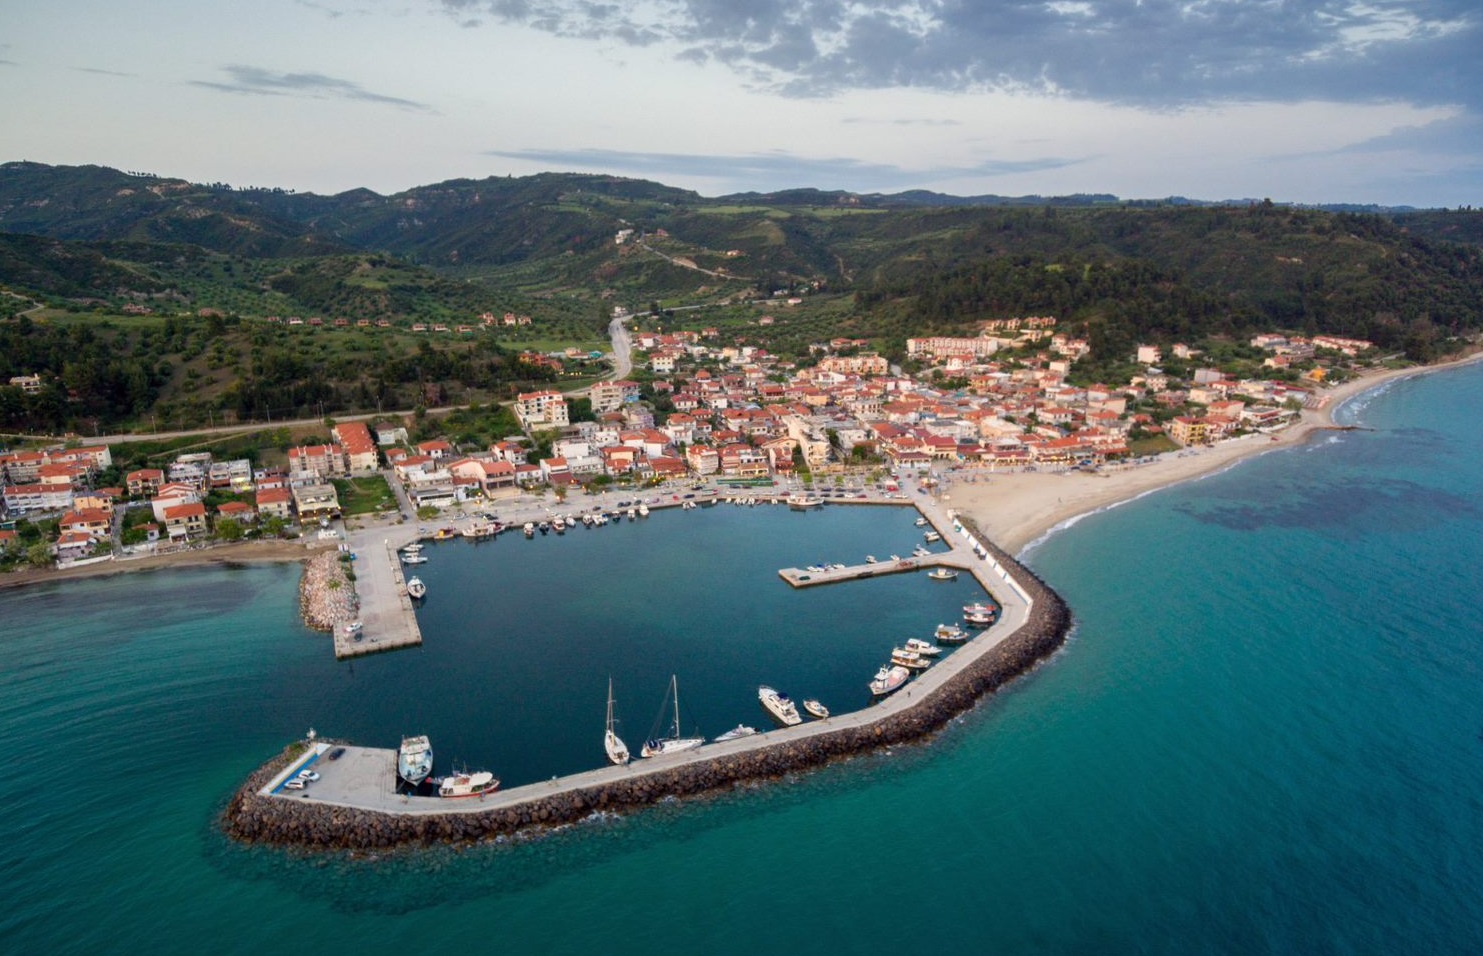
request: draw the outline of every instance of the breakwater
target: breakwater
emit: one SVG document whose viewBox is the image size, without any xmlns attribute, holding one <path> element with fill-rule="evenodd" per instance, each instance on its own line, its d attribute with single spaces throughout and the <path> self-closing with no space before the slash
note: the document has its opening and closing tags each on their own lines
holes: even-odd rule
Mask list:
<svg viewBox="0 0 1483 956">
<path fill-rule="evenodd" d="M 1060 647 L 1072 624 L 1068 607 L 1050 587 L 1004 552 L 985 543 L 992 555 L 1033 602 L 1026 620 L 1017 629 L 975 655 L 958 672 L 912 701 L 879 716 L 801 737 L 686 762 L 579 788 L 564 788 L 514 804 L 486 809 L 459 808 L 448 812 L 401 814 L 264 795 L 261 791 L 299 752 L 288 750 L 258 770 L 238 789 L 223 813 L 222 824 L 229 836 L 246 842 L 325 849 L 359 850 L 442 843 L 468 843 L 577 822 L 597 812 L 634 810 L 668 798 L 697 796 L 723 791 L 744 783 L 770 780 L 885 747 L 920 740 L 936 732 L 983 697 L 1032 668 Z"/>
<path fill-rule="evenodd" d="M 355 618 L 358 604 L 356 593 L 347 572 L 346 562 L 341 560 L 342 553 L 334 550 L 319 552 L 305 561 L 300 587 L 301 611 L 305 625 L 317 631 L 334 632 L 340 626 Z"/>
</svg>

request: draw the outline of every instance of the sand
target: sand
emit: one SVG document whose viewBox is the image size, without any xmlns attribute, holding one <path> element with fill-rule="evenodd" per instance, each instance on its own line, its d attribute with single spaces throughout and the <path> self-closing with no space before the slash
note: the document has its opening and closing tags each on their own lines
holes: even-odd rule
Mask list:
<svg viewBox="0 0 1483 956">
<path fill-rule="evenodd" d="M 1321 410 L 1303 410 L 1299 422 L 1273 435 L 1253 435 L 1221 442 L 1212 446 L 1162 454 L 1148 464 L 1111 467 L 1098 474 L 1071 472 L 1063 474 L 1022 473 L 1008 474 L 979 473 L 969 482 L 967 472 L 954 473 L 939 491 L 947 506 L 967 515 L 1005 551 L 1016 555 L 1054 528 L 1077 517 L 1123 502 L 1147 493 L 1219 471 L 1252 456 L 1300 444 L 1319 432 L 1334 428 L 1333 411 L 1346 400 L 1396 378 L 1431 372 L 1483 358 L 1483 352 L 1456 361 L 1406 369 L 1370 372 L 1321 393 L 1325 401 Z"/>
</svg>

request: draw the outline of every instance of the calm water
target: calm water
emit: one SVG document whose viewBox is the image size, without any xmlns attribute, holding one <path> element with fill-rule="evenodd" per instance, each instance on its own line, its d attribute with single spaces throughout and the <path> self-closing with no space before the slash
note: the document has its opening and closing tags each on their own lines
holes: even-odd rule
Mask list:
<svg viewBox="0 0 1483 956">
<path fill-rule="evenodd" d="M 649 731 L 670 673 L 679 673 L 686 720 L 711 735 L 742 721 L 762 725 L 753 690 L 760 680 L 850 706 L 886 644 L 948 617 L 968 592 L 910 577 L 794 593 L 775 577 L 776 567 L 908 550 L 916 532 L 901 514 L 719 509 L 543 540 L 440 547 L 424 570 L 433 593 L 422 615 L 429 647 L 340 666 L 295 622 L 296 570 L 279 568 L 144 575 L 0 594 L 0 704 L 14 768 L 0 783 L 0 858 L 9 904 L 0 915 L 7 950 L 245 952 L 293 944 L 387 953 L 438 945 L 472 945 L 512 952 L 755 952 L 759 945 L 825 952 L 1471 953 L 1483 950 L 1483 616 L 1473 586 L 1483 552 L 1483 368 L 1400 382 L 1353 412 L 1371 431 L 1344 433 L 1089 518 L 1034 550 L 1031 562 L 1072 601 L 1080 625 L 1065 652 L 926 746 L 902 749 L 741 795 L 591 823 L 537 843 L 344 861 L 238 848 L 215 834 L 212 818 L 243 775 L 307 726 L 368 742 L 426 728 L 444 755 L 533 777 L 591 764 L 610 671 L 630 743 Z M 521 717 L 538 713 L 583 730 L 567 737 Z"/>
</svg>

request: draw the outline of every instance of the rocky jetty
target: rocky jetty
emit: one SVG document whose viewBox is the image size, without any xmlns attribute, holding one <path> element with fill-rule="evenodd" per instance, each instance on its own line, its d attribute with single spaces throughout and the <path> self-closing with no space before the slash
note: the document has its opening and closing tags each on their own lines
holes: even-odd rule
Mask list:
<svg viewBox="0 0 1483 956">
<path fill-rule="evenodd" d="M 257 792 L 293 757 L 288 751 L 256 772 L 235 795 L 224 812 L 223 825 L 229 836 L 247 842 L 329 849 L 359 850 L 440 843 L 469 843 L 577 822 L 597 812 L 631 810 L 673 797 L 688 797 L 721 791 L 748 782 L 773 779 L 883 747 L 919 740 L 937 731 L 984 696 L 1034 667 L 1061 646 L 1072 624 L 1068 607 L 1050 587 L 999 549 L 987 547 L 1035 601 L 1028 622 L 1013 635 L 980 656 L 956 676 L 905 709 L 860 727 L 848 727 L 737 754 L 717 757 L 610 783 L 557 794 L 490 811 L 406 816 L 266 797 Z"/>
<path fill-rule="evenodd" d="M 358 612 L 358 599 L 353 585 L 347 573 L 347 562 L 340 560 L 342 551 L 324 551 L 306 560 L 300 584 L 301 611 L 304 622 L 311 629 L 333 633 L 336 627 L 355 619 Z"/>
</svg>

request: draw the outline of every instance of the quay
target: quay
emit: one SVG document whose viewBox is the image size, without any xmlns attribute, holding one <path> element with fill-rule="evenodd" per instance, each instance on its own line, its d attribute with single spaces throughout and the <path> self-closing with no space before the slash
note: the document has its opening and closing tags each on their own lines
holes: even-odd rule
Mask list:
<svg viewBox="0 0 1483 956">
<path fill-rule="evenodd" d="M 406 593 L 405 580 L 396 548 L 387 538 L 378 546 L 363 547 L 356 552 L 354 585 L 360 608 L 361 631 L 353 636 L 340 627 L 334 631 L 334 652 L 338 660 L 421 645 L 422 637 L 411 599 Z"/>
<path fill-rule="evenodd" d="M 779 569 L 778 574 L 793 587 L 799 588 L 915 571 L 941 566 L 971 571 L 971 566 L 967 559 L 953 552 L 947 552 L 855 565 L 826 567 L 822 570 L 791 568 Z"/>
<path fill-rule="evenodd" d="M 642 759 L 458 800 L 398 794 L 395 789 L 395 750 L 315 742 L 290 748 L 252 774 L 230 801 L 221 822 L 229 835 L 242 841 L 336 849 L 367 849 L 436 843 L 466 843 L 579 822 L 593 814 L 636 809 L 665 799 L 720 791 L 750 781 L 773 779 L 866 752 L 930 736 L 985 695 L 1032 668 L 1060 647 L 1071 625 L 1070 611 L 1054 590 L 951 513 L 940 514 L 933 502 L 916 503 L 952 548 L 931 558 L 969 572 L 1001 605 L 1000 619 L 893 695 L 862 709 L 664 757 Z M 312 767 L 321 779 L 303 790 L 282 787 L 301 768 Z"/>
</svg>

